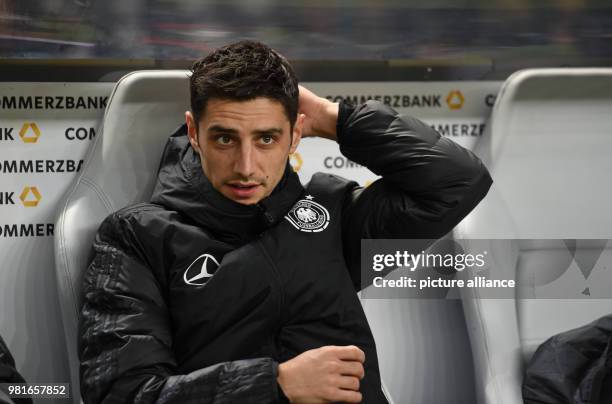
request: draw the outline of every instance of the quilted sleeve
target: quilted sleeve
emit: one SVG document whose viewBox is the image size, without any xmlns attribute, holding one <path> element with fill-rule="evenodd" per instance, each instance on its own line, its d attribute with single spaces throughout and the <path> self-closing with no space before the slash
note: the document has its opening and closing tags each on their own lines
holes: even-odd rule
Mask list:
<svg viewBox="0 0 612 404">
<path fill-rule="evenodd" d="M 351 160 L 365 166 L 382 177 L 367 188 L 355 186 L 347 192 L 343 218 L 343 238 L 345 255 L 356 290 L 361 289 L 359 260 L 361 239 L 376 238 L 438 239 L 450 231 L 484 198 L 492 183 L 488 170 L 473 153 L 441 135 L 424 123 L 412 117 L 398 114 L 395 110 L 377 101 L 370 101 L 356 106 L 345 102 L 341 102 L 337 127 L 337 136 L 342 154 Z"/>
</svg>

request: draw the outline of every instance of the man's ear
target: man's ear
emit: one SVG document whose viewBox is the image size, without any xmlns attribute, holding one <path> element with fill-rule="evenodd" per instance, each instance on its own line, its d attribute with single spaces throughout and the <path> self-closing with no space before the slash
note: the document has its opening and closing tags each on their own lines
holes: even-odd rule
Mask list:
<svg viewBox="0 0 612 404">
<path fill-rule="evenodd" d="M 185 119 L 187 127 L 188 133 L 189 141 L 193 149 L 200 155 L 200 149 L 198 137 L 197 124 L 191 111 L 185 111 Z"/>
<path fill-rule="evenodd" d="M 305 118 L 305 114 L 299 114 L 294 125 L 292 135 L 292 142 L 289 150 L 290 154 L 295 152 L 301 140 Z"/>
</svg>

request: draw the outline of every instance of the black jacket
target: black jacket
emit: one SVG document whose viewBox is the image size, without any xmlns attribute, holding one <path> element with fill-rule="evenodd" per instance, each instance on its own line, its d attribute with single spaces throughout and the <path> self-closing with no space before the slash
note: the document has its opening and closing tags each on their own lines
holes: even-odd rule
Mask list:
<svg viewBox="0 0 612 404">
<path fill-rule="evenodd" d="M 24 383 L 26 382 L 16 369 L 14 360 L 9 350 L 1 336 L 0 337 L 0 383 L 8 383 L 12 384 L 17 383 Z M 6 389 L 0 388 L 0 404 L 32 404 L 32 398 L 14 398 L 12 400 L 9 396 L 9 391 Z"/>
<path fill-rule="evenodd" d="M 527 368 L 522 388 L 523 396 L 525 404 L 608 404 L 612 403 L 612 314 L 600 318 L 587 325 L 555 335 L 540 345 L 531 360 Z"/>
<path fill-rule="evenodd" d="M 95 257 L 86 272 L 80 334 L 80 347 L 82 395 L 86 403 L 138 402 L 275 403 L 280 395 L 276 380 L 278 364 L 307 350 L 327 345 L 358 345 L 366 354 L 365 375 L 360 388 L 366 404 L 386 403 L 381 390 L 375 343 L 355 290 L 360 288 L 360 239 L 365 238 L 439 238 L 449 231 L 484 197 L 492 181 L 486 169 L 474 155 L 415 119 L 403 116 L 379 102 L 370 101 L 357 107 L 342 102 L 337 125 L 338 141 L 343 155 L 384 177 L 367 188 L 334 175 L 317 173 L 304 189 L 290 165 L 273 193 L 256 205 L 246 206 L 227 199 L 214 189 L 203 174 L 199 160 L 189 144 L 184 126 L 170 137 L 162 158 L 157 184 L 150 204 L 133 205 L 112 214 L 102 223 L 94 243 Z"/>
</svg>

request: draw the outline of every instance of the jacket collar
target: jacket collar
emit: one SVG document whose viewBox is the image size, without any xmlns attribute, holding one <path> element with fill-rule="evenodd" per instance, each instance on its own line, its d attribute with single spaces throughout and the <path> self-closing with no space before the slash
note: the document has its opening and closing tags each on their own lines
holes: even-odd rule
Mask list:
<svg viewBox="0 0 612 404">
<path fill-rule="evenodd" d="M 203 172 L 199 157 L 188 142 L 186 126 L 182 125 L 170 138 L 164 151 L 158 174 L 158 179 L 151 201 L 181 213 L 209 232 L 215 239 L 235 245 L 245 244 L 264 231 L 278 223 L 304 192 L 304 189 L 288 161 L 283 176 L 271 194 L 255 205 L 243 205 L 226 197 L 214 188 Z"/>
</svg>

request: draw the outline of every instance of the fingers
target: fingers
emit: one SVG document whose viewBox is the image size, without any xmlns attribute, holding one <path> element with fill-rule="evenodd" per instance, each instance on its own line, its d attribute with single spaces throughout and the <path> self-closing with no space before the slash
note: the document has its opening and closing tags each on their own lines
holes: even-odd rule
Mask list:
<svg viewBox="0 0 612 404">
<path fill-rule="evenodd" d="M 349 390 L 358 391 L 360 386 L 360 381 L 357 377 L 347 376 L 338 376 L 336 380 L 337 380 L 335 385 L 341 389 Z"/>
<path fill-rule="evenodd" d="M 344 360 L 353 361 L 357 361 L 363 363 L 365 360 L 365 353 L 360 349 L 353 345 L 348 346 L 333 346 L 334 351 L 338 356 L 339 359 Z"/>
<path fill-rule="evenodd" d="M 364 370 L 363 366 L 360 362 L 354 361 L 342 361 L 340 365 L 340 374 L 347 376 L 353 376 L 359 379 L 363 379 L 364 375 Z"/>
<path fill-rule="evenodd" d="M 360 403 L 362 400 L 362 395 L 359 391 L 347 390 L 338 389 L 333 392 L 330 398 L 333 402 L 335 402 L 356 403 Z"/>
</svg>

